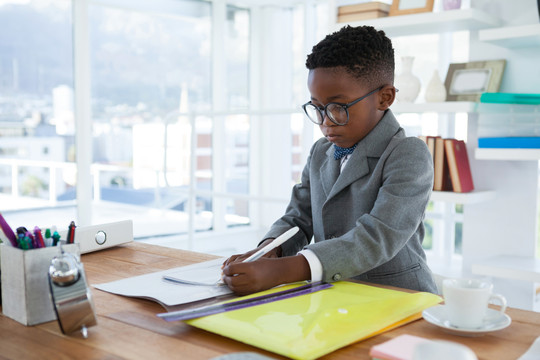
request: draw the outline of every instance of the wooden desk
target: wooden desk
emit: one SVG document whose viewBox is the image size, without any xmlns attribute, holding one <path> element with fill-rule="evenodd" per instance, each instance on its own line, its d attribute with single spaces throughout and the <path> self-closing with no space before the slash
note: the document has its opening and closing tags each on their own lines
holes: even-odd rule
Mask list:
<svg viewBox="0 0 540 360">
<path fill-rule="evenodd" d="M 232 352 L 253 351 L 278 359 L 283 357 L 221 336 L 191 327 L 181 322 L 168 323 L 156 317 L 156 313 L 163 312 L 163 307 L 149 300 L 123 297 L 91 288 L 98 317 L 98 325 L 90 328 L 88 339 L 83 339 L 78 333 L 74 336 L 64 336 L 55 321 L 31 327 L 26 327 L 4 316 L 0 315 L 0 358 L 15 359 L 47 359 L 52 358 L 81 359 L 207 359 Z M 467 345 L 475 352 L 479 359 L 515 359 L 524 353 L 540 333 L 540 313 L 510 309 L 508 313 L 512 319 L 512 323 L 508 328 L 484 336 L 468 338 L 448 334 L 421 319 L 397 329 L 351 345 L 327 355 L 322 359 L 369 359 L 368 352 L 372 346 L 401 334 L 411 334 L 433 339 L 449 340 Z M 194 263 L 214 258 L 214 256 L 137 243 L 83 255 L 82 259 L 90 284 L 106 282 Z"/>
</svg>

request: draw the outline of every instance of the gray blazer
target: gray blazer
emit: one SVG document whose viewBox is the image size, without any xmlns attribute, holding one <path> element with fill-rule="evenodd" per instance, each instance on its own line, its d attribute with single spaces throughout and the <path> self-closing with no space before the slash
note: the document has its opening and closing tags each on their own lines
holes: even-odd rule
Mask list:
<svg viewBox="0 0 540 360">
<path fill-rule="evenodd" d="M 386 114 L 368 135 L 360 141 L 340 175 L 339 162 L 333 158 L 333 144 L 324 138 L 317 141 L 313 146 L 302 174 L 301 182 L 294 186 L 291 199 L 284 216 L 274 223 L 265 238 L 276 237 L 291 227 L 298 226 L 301 230 L 282 246 L 284 256 L 294 255 L 303 248 L 313 251 L 321 262 L 323 270 L 323 281 L 330 282 L 348 278 L 352 278 L 374 283 L 436 293 L 437 289 L 425 259 L 425 254 L 421 246 L 424 236 L 423 220 L 433 184 L 433 161 L 425 143 L 416 137 L 407 137 L 391 111 L 387 110 Z"/>
</svg>

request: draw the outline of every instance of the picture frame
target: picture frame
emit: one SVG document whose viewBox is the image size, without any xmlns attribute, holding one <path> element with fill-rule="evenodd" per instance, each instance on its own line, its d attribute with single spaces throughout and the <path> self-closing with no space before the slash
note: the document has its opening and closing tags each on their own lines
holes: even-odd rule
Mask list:
<svg viewBox="0 0 540 360">
<path fill-rule="evenodd" d="M 479 61 L 464 63 L 450 63 L 445 81 L 445 86 L 447 93 L 447 101 L 469 101 L 478 102 L 482 93 L 489 92 L 498 92 L 506 64 L 506 60 L 495 60 Z"/>
<path fill-rule="evenodd" d="M 413 14 L 417 13 L 426 12 L 433 12 L 434 0 L 393 0 L 391 7 L 390 6 L 389 16 L 393 16 Z"/>
</svg>

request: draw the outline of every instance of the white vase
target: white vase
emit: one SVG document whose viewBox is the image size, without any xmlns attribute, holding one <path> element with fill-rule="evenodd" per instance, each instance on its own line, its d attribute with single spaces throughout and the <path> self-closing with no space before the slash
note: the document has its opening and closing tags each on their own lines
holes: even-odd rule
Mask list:
<svg viewBox="0 0 540 360">
<path fill-rule="evenodd" d="M 401 74 L 396 77 L 395 82 L 395 87 L 399 90 L 396 96 L 397 102 L 414 102 L 420 90 L 420 80 L 412 72 L 412 68 L 414 57 L 412 56 L 402 56 L 402 70 Z"/>
<path fill-rule="evenodd" d="M 461 5 L 461 0 L 443 0 L 443 9 L 445 10 L 449 10 L 460 9 Z"/>
<path fill-rule="evenodd" d="M 435 70 L 431 79 L 428 84 L 426 88 L 425 97 L 426 102 L 445 102 L 447 93 L 446 89 L 443 83 L 440 78 L 437 70 Z"/>
</svg>

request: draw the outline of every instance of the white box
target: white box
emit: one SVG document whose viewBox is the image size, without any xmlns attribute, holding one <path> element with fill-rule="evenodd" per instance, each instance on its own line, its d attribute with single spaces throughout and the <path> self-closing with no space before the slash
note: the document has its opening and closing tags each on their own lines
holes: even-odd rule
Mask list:
<svg viewBox="0 0 540 360">
<path fill-rule="evenodd" d="M 80 244 L 80 253 L 83 254 L 104 249 L 133 241 L 133 224 L 131 220 L 125 220 L 117 222 L 102 224 L 76 227 L 74 242 Z M 61 239 L 67 239 L 67 230 L 60 232 Z"/>
<path fill-rule="evenodd" d="M 60 247 L 52 247 L 24 250 L 7 245 L 1 245 L 1 277 L 2 299 L 2 310 L 5 315 L 25 325 L 33 325 L 57 319 L 51 299 L 48 276 L 49 267 L 52 259 L 60 253 Z M 73 253 L 80 260 L 79 244 L 68 244 L 62 246 L 65 252 Z"/>
</svg>

